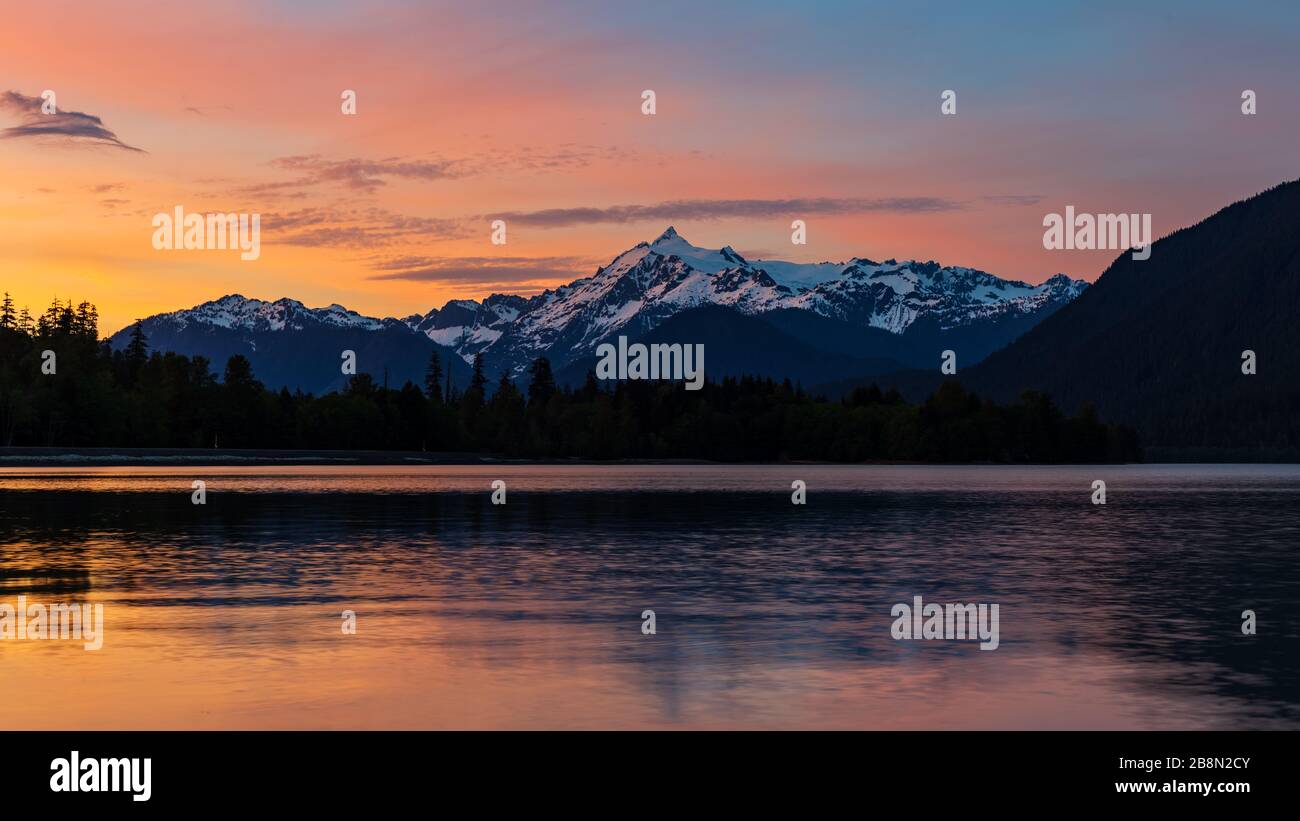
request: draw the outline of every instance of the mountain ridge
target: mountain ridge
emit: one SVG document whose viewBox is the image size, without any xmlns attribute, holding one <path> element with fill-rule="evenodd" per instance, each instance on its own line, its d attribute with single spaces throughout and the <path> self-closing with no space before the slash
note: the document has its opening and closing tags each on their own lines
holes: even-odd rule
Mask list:
<svg viewBox="0 0 1300 821">
<path fill-rule="evenodd" d="M 716 250 L 692 245 L 671 225 L 653 240 L 638 243 L 592 273 L 531 297 L 494 293 L 480 300 L 460 299 L 406 318 L 365 316 L 338 304 L 313 309 L 288 296 L 269 301 L 231 294 L 185 309 L 154 315 L 143 321 L 153 347 L 220 357 L 219 342 L 251 358 L 268 345 L 284 353 L 298 348 L 275 338 L 286 331 L 318 337 L 316 347 L 337 349 L 345 335 L 350 345 L 374 343 L 366 334 L 386 337 L 384 355 L 403 360 L 395 370 L 419 383 L 412 336 L 424 338 L 435 349 L 452 361 L 453 378 L 464 377 L 463 367 L 482 354 L 489 376 L 507 373 L 517 377 L 539 356 L 548 356 L 557 372 L 591 357 L 599 343 L 622 335 L 639 338 L 684 312 L 711 306 L 768 322 L 770 329 L 742 321 L 730 324 L 752 332 L 754 346 L 790 335 L 842 365 L 837 378 L 856 376 L 850 369 L 854 361 L 895 361 L 901 368 L 933 359 L 944 346 L 961 342 L 975 361 L 1086 291 L 1088 283 L 1057 274 L 1037 285 L 1002 278 L 974 268 L 890 259 L 880 263 L 860 256 L 844 262 L 801 263 L 747 258 L 728 245 Z M 291 361 L 263 362 L 269 385 L 295 375 Z M 343 384 L 323 368 L 309 382 L 319 391 Z M 819 362 L 789 375 L 794 379 L 830 376 Z M 727 373 L 755 359 L 736 350 L 738 359 L 713 361 Z M 838 349 L 830 349 L 817 338 L 830 328 L 840 340 Z M 128 327 L 111 337 L 115 348 L 127 343 Z M 875 350 L 851 350 L 858 340 Z"/>
<path fill-rule="evenodd" d="M 671 225 L 652 242 L 640 242 L 588 276 L 528 298 L 514 297 L 506 314 L 496 306 L 509 297 L 493 294 L 480 303 L 482 314 L 467 326 L 444 326 L 444 345 L 461 332 L 468 343 L 456 348 L 467 361 L 483 352 L 495 370 L 521 371 L 536 356 L 546 352 L 560 366 L 591 353 L 599 343 L 620 333 L 641 334 L 680 311 L 713 303 L 755 316 L 786 309 L 803 310 L 856 325 L 902 334 L 919 319 L 935 318 L 944 330 L 1035 314 L 1075 299 L 1089 284 L 1057 273 L 1038 285 L 1000 278 L 977 269 L 915 260 L 877 262 L 857 256 L 846 262 L 795 263 L 778 260 L 747 260 L 730 246 L 715 250 L 693 246 Z"/>
</svg>

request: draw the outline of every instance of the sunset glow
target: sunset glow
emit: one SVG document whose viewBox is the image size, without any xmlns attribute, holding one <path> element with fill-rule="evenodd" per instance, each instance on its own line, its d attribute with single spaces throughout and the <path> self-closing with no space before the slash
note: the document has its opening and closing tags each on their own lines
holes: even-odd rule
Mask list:
<svg viewBox="0 0 1300 821">
<path fill-rule="evenodd" d="M 982 20 L 976 7 L 911 11 L 846 4 L 838 14 L 803 15 L 795 5 L 753 4 L 743 16 L 709 5 L 672 3 L 613 11 L 598 4 L 471 4 L 230 3 L 173 14 L 168 4 L 145 2 L 76 7 L 58 2 L 11 7 L 0 35 L 5 97 L 1 106 L 0 285 L 36 312 L 53 298 L 95 301 L 107 334 L 136 318 L 237 292 L 269 300 L 289 295 L 310 305 L 337 303 L 369 315 L 407 316 L 454 299 L 501 291 L 527 294 L 590 274 L 614 255 L 672 225 L 698 246 L 731 245 L 747 256 L 812 261 L 853 257 L 933 259 L 1036 283 L 1057 272 L 1095 280 L 1114 252 L 1048 253 L 1041 243 L 1043 214 L 1072 205 L 1087 211 L 1150 212 L 1157 236 L 1201 219 L 1224 204 L 1295 176 L 1296 147 L 1295 56 L 1284 27 L 1246 16 L 1213 22 L 1192 7 L 1177 15 L 1085 6 L 1024 9 L 1016 30 Z M 173 255 L 151 247 L 151 216 L 181 205 L 188 211 L 261 213 L 262 256 L 247 263 L 225 250 Z M 47 89 L 56 91 L 59 110 L 100 118 L 109 138 L 44 132 L 29 107 Z M 1240 117 L 1237 96 L 1248 86 L 1260 95 L 1260 116 Z M 500 217 L 510 225 L 507 246 L 489 243 L 489 222 Z M 958 117 L 939 118 L 940 93 L 958 91 Z M 790 220 L 808 221 L 808 245 L 789 244 Z M 340 94 L 357 91 L 357 115 L 341 114 Z M 657 92 L 657 114 L 640 113 L 644 89 Z"/>
</svg>

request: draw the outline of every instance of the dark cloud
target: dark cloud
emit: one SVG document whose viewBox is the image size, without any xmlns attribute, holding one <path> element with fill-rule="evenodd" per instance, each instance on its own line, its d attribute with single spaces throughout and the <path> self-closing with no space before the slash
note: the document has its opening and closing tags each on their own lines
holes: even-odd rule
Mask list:
<svg viewBox="0 0 1300 821">
<path fill-rule="evenodd" d="M 122 142 L 115 133 L 104 127 L 102 120 L 96 116 L 74 111 L 67 111 L 60 108 L 53 114 L 42 114 L 43 100 L 38 97 L 29 97 L 11 89 L 0 96 L 0 109 L 17 114 L 22 120 L 21 124 L 0 130 L 0 139 L 11 139 L 27 137 L 41 137 L 66 138 L 75 142 L 103 145 L 144 153 L 143 150 Z"/>
<path fill-rule="evenodd" d="M 510 212 L 487 215 L 481 218 L 501 219 L 519 224 L 547 228 L 600 223 L 663 222 L 733 218 L 797 218 L 810 215 L 845 214 L 873 212 L 924 213 L 958 210 L 962 207 L 958 202 L 936 197 L 892 197 L 888 198 L 812 198 L 721 200 L 682 200 L 646 205 L 623 205 L 604 207 L 554 209 L 526 212 Z"/>
<path fill-rule="evenodd" d="M 521 283 L 562 278 L 577 278 L 597 265 L 595 261 L 580 257 L 449 257 L 445 258 L 423 257 L 403 257 L 385 261 L 372 266 L 381 272 L 367 278 L 374 280 L 401 280 L 431 282 L 451 282 L 484 284 Z"/>
</svg>

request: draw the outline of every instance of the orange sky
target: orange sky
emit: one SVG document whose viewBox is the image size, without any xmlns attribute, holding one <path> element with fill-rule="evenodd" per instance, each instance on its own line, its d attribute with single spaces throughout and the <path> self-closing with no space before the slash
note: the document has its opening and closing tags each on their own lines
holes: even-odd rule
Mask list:
<svg viewBox="0 0 1300 821">
<path fill-rule="evenodd" d="M 8 8 L 0 37 L 0 90 L 31 98 L 54 89 L 60 111 L 99 117 L 115 139 L 11 131 L 41 121 L 14 102 L 0 111 L 0 286 L 36 311 L 54 297 L 97 302 L 107 334 L 133 319 L 236 292 L 269 300 L 288 295 L 314 306 L 337 302 L 366 314 L 402 316 L 498 290 L 528 293 L 578 277 L 671 224 L 698 246 L 732 245 L 746 255 L 810 261 L 858 256 L 934 259 L 1035 282 L 1061 271 L 1093 280 L 1115 253 L 1044 251 L 1042 217 L 1072 204 L 1082 211 L 1151 212 L 1157 236 L 1296 174 L 1294 64 L 1276 20 L 1250 19 L 1236 32 L 1199 25 L 1195 13 L 1158 27 L 1026 13 L 1013 33 L 956 12 L 938 18 L 828 4 L 820 16 L 782 5 L 490 4 L 279 2 L 267 4 L 45 3 Z M 262 214 L 261 257 L 249 262 L 230 251 L 157 251 L 150 219 L 179 205 L 191 212 L 232 211 Z M 1238 112 L 1240 88 L 1258 88 L 1261 114 L 1251 119 Z M 489 243 L 489 220 L 507 215 L 508 244 Z M 958 116 L 939 115 L 940 91 L 958 90 Z M 808 221 L 808 245 L 790 245 L 790 220 Z M 339 111 L 344 88 L 359 94 L 355 117 Z M 657 92 L 657 114 L 640 113 L 642 89 Z"/>
</svg>

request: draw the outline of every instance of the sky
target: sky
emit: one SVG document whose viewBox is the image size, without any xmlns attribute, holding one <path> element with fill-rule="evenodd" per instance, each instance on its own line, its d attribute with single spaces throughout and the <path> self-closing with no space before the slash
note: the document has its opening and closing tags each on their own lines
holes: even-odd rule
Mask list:
<svg viewBox="0 0 1300 821">
<path fill-rule="evenodd" d="M 585 275 L 671 224 L 696 246 L 735 248 L 748 257 L 812 262 L 856 257 L 934 260 L 1035 283 L 1059 272 L 1094 281 L 1117 252 L 1045 250 L 1043 220 L 1049 212 L 1150 213 L 1156 237 L 1191 224 L 1237 200 L 1300 175 L 1300 5 L 1292 3 L 1104 2 L 811 2 L 353 2 L 264 0 L 209 3 L 0 2 L 0 288 L 37 312 L 53 299 L 95 302 L 105 335 L 139 318 L 235 293 L 271 300 L 287 296 L 314 306 L 338 303 L 367 315 L 400 317 L 495 292 L 531 294 Z M 152 218 L 177 206 L 189 213 L 260 213 L 262 253 L 253 261 L 224 250 L 156 250 Z M 807 244 L 791 244 L 791 221 L 807 224 Z M 506 244 L 491 243 L 491 221 L 506 221 Z M 1258 113 L 1242 115 L 1241 94 L 1254 90 Z M 56 114 L 39 111 L 44 90 L 56 92 Z M 956 114 L 941 114 L 943 91 L 956 92 Z M 344 90 L 356 91 L 356 114 L 341 112 Z M 644 90 L 655 92 L 655 114 L 642 114 Z"/>
</svg>

